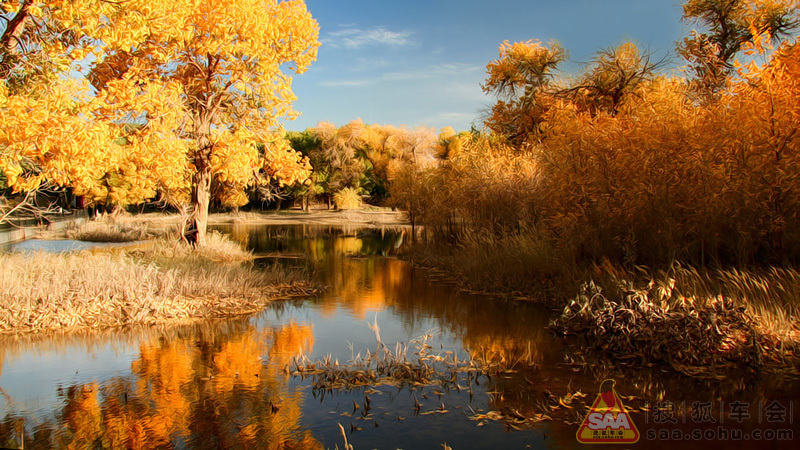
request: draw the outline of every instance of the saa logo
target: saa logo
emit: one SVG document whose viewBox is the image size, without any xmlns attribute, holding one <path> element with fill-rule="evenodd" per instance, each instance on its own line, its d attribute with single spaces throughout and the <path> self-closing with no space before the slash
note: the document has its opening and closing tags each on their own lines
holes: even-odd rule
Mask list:
<svg viewBox="0 0 800 450">
<path fill-rule="evenodd" d="M 601 385 L 600 392 L 583 422 L 576 435 L 578 441 L 582 443 L 636 443 L 639 438 L 639 433 L 614 388 L 614 380 L 607 379 Z"/>
</svg>

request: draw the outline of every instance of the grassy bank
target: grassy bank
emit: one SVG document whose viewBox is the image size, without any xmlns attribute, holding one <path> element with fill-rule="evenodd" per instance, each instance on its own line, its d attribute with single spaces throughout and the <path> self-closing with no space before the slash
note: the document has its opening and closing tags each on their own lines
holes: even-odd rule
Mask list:
<svg viewBox="0 0 800 450">
<path fill-rule="evenodd" d="M 271 301 L 294 296 L 313 295 L 314 289 L 303 274 L 273 267 L 255 269 L 249 255 L 236 244 L 212 233 L 208 248 L 195 250 L 173 240 L 163 239 L 118 251 L 83 252 L 62 254 L 38 253 L 0 255 L 0 289 L 3 305 L 0 309 L 0 333 L 38 332 L 86 327 L 108 327 L 135 324 L 155 324 L 253 313 L 260 310 Z"/>
<path fill-rule="evenodd" d="M 643 84 L 623 102 L 625 107 L 609 112 L 585 110 L 582 105 L 558 99 L 543 112 L 537 132 L 522 145 L 507 134 L 466 133 L 456 149 L 434 164 L 416 166 L 407 179 L 390 185 L 390 195 L 403 199 L 417 223 L 426 229 L 424 244 L 409 255 L 414 262 L 452 272 L 463 286 L 471 290 L 508 293 L 515 297 L 547 298 L 564 311 L 555 325 L 559 332 L 580 341 L 575 350 L 610 357 L 613 362 L 655 363 L 691 373 L 705 365 L 721 366 L 742 364 L 755 368 L 770 364 L 797 365 L 800 248 L 800 135 L 796 129 L 800 112 L 798 46 L 788 44 L 764 57 L 764 66 L 751 66 L 728 84 L 723 95 L 712 102 L 698 102 L 689 84 L 660 77 Z"/>
<path fill-rule="evenodd" d="M 660 270 L 637 265 L 629 268 L 605 260 L 600 264 L 568 263 L 559 258 L 559 252 L 531 234 L 512 233 L 502 237 L 465 233 L 466 238 L 453 245 L 437 243 L 419 243 L 405 254 L 416 265 L 443 270 L 464 290 L 505 296 L 511 299 L 532 299 L 545 302 L 559 310 L 551 324 L 552 331 L 563 336 L 576 364 L 647 366 L 655 364 L 698 378 L 723 378 L 733 370 L 797 370 L 800 339 L 800 270 L 792 266 L 751 268 L 695 268 L 676 264 Z"/>
</svg>

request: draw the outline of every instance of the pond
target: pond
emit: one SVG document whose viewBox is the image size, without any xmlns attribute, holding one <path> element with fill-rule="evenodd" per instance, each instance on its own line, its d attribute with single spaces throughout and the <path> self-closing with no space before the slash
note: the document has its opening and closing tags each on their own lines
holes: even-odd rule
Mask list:
<svg viewBox="0 0 800 450">
<path fill-rule="evenodd" d="M 407 230 L 304 225 L 255 227 L 240 223 L 218 228 L 259 254 L 258 264 L 279 264 L 312 270 L 319 282 L 330 287 L 317 298 L 279 302 L 255 316 L 168 327 L 139 327 L 51 336 L 0 337 L 0 446 L 34 448 L 66 447 L 291 448 L 344 448 L 346 441 L 356 449 L 431 449 L 552 448 L 580 448 L 576 436 L 586 411 L 579 406 L 593 403 L 605 378 L 616 379 L 616 389 L 640 435 L 639 445 L 657 448 L 726 446 L 740 434 L 765 438 L 771 448 L 794 448 L 792 438 L 800 432 L 800 382 L 788 376 L 740 374 L 726 380 L 700 382 L 660 371 L 658 366 L 627 371 L 611 366 L 589 370 L 569 363 L 573 355 L 546 329 L 553 312 L 535 303 L 461 293 L 429 272 L 416 269 L 394 256 L 407 238 Z M 749 441 L 755 449 L 767 443 Z"/>
</svg>

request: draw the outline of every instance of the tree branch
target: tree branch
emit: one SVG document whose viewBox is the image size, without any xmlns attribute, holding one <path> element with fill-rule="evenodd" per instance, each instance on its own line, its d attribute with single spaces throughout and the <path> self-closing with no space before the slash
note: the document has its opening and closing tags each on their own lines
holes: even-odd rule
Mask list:
<svg viewBox="0 0 800 450">
<path fill-rule="evenodd" d="M 7 26 L 0 38 L 0 50 L 4 53 L 11 51 L 10 43 L 12 37 L 16 37 L 18 33 L 18 29 L 22 27 L 28 15 L 28 10 L 29 4 L 27 0 L 23 0 L 19 10 L 12 19 L 7 19 Z"/>
</svg>

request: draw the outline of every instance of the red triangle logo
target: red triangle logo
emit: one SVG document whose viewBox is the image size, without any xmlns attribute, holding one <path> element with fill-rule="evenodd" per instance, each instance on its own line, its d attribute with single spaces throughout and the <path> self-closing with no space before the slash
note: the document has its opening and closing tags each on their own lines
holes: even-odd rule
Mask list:
<svg viewBox="0 0 800 450">
<path fill-rule="evenodd" d="M 638 441 L 640 434 L 616 391 L 613 387 L 615 382 L 609 379 L 602 382 L 600 391 L 591 408 L 584 419 L 576 435 L 578 441 L 585 444 L 594 443 L 621 443 L 630 444 Z"/>
</svg>

